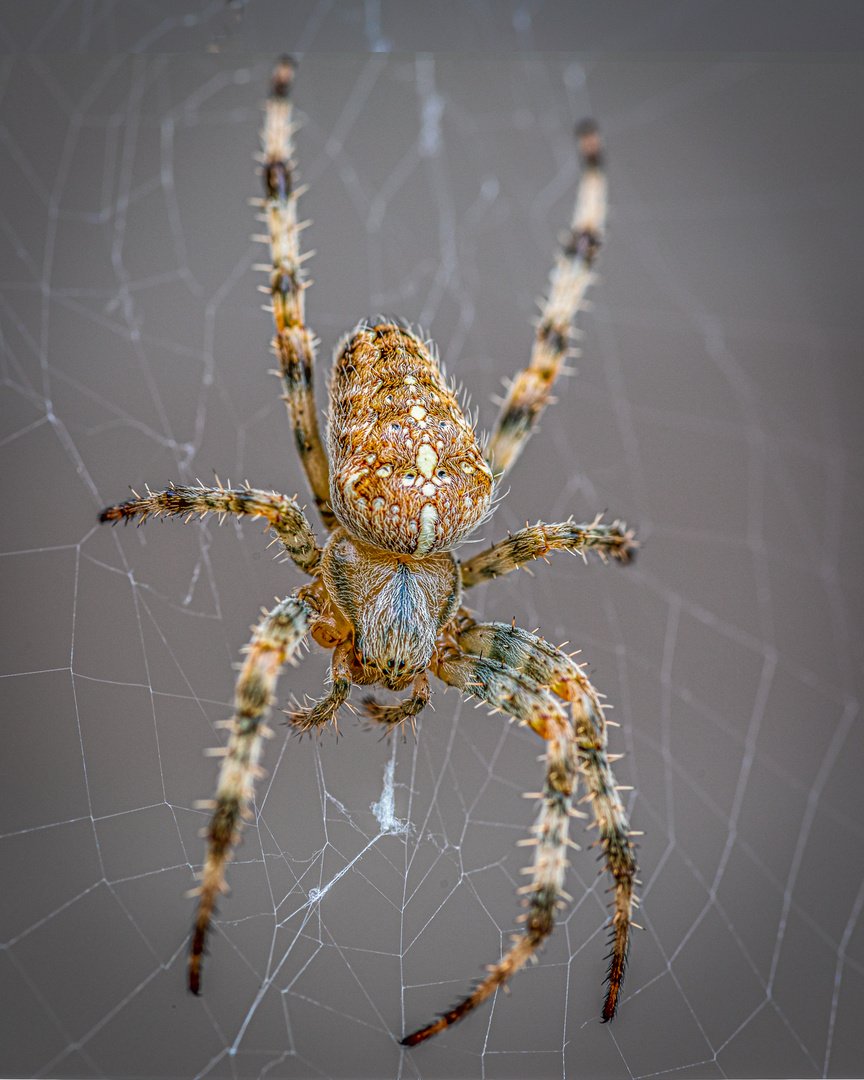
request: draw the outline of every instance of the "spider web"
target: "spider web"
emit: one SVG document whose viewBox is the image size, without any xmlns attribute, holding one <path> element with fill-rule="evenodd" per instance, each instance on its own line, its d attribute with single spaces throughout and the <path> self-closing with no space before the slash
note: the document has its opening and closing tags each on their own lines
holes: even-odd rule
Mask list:
<svg viewBox="0 0 864 1080">
<path fill-rule="evenodd" d="M 0 68 L 3 155 L 2 426 L 4 624 L 0 935 L 2 1075 L 159 1077 L 841 1075 L 861 1070 L 864 982 L 860 572 L 862 449 L 860 413 L 861 146 L 848 138 L 863 89 L 856 59 L 649 52 L 683 47 L 691 23 L 724 48 L 741 8 L 656 3 L 633 20 L 625 4 L 585 10 L 584 51 L 578 54 L 391 54 L 465 30 L 467 47 L 580 45 L 556 26 L 556 5 L 472 7 L 474 24 L 433 20 L 421 38 L 403 9 L 381 4 L 298 3 L 281 24 L 270 5 L 87 3 L 3 6 L 0 28 L 10 54 Z M 438 687 L 415 738 L 380 743 L 346 714 L 338 738 L 299 742 L 278 730 L 213 935 L 199 1000 L 185 992 L 185 958 L 205 816 L 194 804 L 214 791 L 215 723 L 230 715 L 235 663 L 259 609 L 300 582 L 294 567 L 272 560 L 258 524 L 97 526 L 97 511 L 132 488 L 214 478 L 306 495 L 267 350 L 270 331 L 256 294 L 252 159 L 270 58 L 284 45 L 304 54 L 297 79 L 303 215 L 313 218 L 309 320 L 322 339 L 321 399 L 329 350 L 360 317 L 385 311 L 421 324 L 490 424 L 490 399 L 528 355 L 531 320 L 577 180 L 571 125 L 586 113 L 602 119 L 609 147 L 613 213 L 575 379 L 565 381 L 484 536 L 606 509 L 637 527 L 644 548 L 633 570 L 556 559 L 478 590 L 469 599 L 485 619 L 511 620 L 578 649 L 615 711 L 612 741 L 640 843 L 644 901 L 618 1020 L 601 1026 L 606 889 L 591 852 L 572 854 L 568 907 L 537 965 L 514 978 L 512 990 L 420 1049 L 403 1051 L 397 1040 L 458 998 L 510 940 L 533 805 L 519 796 L 539 786 L 539 740 Z M 315 651 L 280 682 L 280 700 L 320 694 L 327 661 Z M 799 11 L 801 43 L 828 47 Z"/>
</svg>

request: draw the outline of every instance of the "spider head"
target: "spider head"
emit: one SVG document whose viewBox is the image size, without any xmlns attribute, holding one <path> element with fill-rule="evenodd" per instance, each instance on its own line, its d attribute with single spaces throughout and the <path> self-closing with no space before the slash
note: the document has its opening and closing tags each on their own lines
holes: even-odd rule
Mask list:
<svg viewBox="0 0 864 1080">
<path fill-rule="evenodd" d="M 363 659 L 363 665 L 367 672 L 371 669 L 374 674 L 374 680 L 389 689 L 395 691 L 401 690 L 412 681 L 414 677 L 422 668 L 409 667 L 405 657 L 390 656 L 377 658 L 365 653 Z M 395 641 L 386 643 L 384 652 L 393 652 L 397 649 L 387 647 L 398 645 Z"/>
<path fill-rule="evenodd" d="M 370 607 L 358 613 L 355 637 L 355 649 L 364 668 L 374 674 L 375 680 L 391 690 L 398 690 L 410 683 L 414 676 L 428 666 L 434 647 L 437 628 L 428 611 L 426 599 L 404 573 L 394 576 L 371 602 Z"/>
<path fill-rule="evenodd" d="M 450 553 L 440 553 L 421 560 L 396 555 L 362 543 L 343 529 L 337 529 L 327 543 L 322 558 L 322 577 L 329 599 L 353 628 L 355 655 L 366 674 L 393 690 L 401 689 L 428 666 L 433 655 L 439 630 L 452 616 L 461 601 L 461 577 L 458 563 Z"/>
</svg>

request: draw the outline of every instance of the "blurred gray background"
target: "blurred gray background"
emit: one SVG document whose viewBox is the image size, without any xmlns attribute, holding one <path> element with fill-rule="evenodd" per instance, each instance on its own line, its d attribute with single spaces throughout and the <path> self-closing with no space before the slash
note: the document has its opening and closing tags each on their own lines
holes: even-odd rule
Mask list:
<svg viewBox="0 0 864 1080">
<path fill-rule="evenodd" d="M 2 427 L 0 431 L 3 743 L 0 818 L 0 1074 L 70 1077 L 841 1076 L 864 1068 L 864 828 L 861 817 L 862 238 L 862 31 L 859 4 L 535 3 L 256 2 L 156 3 L 6 3 L 0 13 Z M 260 609 L 301 582 L 293 566 L 273 562 L 259 524 L 97 526 L 97 511 L 133 489 L 218 477 L 307 496 L 268 353 L 269 317 L 259 309 L 253 158 L 270 61 L 284 50 L 300 55 L 295 97 L 304 124 L 297 137 L 311 271 L 308 318 L 320 336 L 319 403 L 333 344 L 362 317 L 384 311 L 421 323 L 490 426 L 502 380 L 527 361 L 535 312 L 578 179 L 572 124 L 590 114 L 605 128 L 611 179 L 610 227 L 574 378 L 563 381 L 482 540 L 540 519 L 625 517 L 644 543 L 634 569 L 558 557 L 471 594 L 475 609 L 577 647 L 615 711 L 611 737 L 640 845 L 644 902 L 618 1019 L 602 1026 L 606 889 L 591 852 L 573 853 L 568 889 L 574 898 L 535 967 L 452 1031 L 410 1052 L 397 1041 L 456 1000 L 510 940 L 533 805 L 519 796 L 539 787 L 541 742 L 439 686 L 414 738 L 383 743 L 346 714 L 339 738 L 297 742 L 279 728 L 212 939 L 199 1000 L 185 992 L 185 958 L 205 816 L 194 804 L 214 791 L 214 724 L 230 714 L 235 662 Z M 318 649 L 280 682 L 280 700 L 319 694 L 327 662 Z M 381 830 L 388 767 L 399 831 Z"/>
</svg>

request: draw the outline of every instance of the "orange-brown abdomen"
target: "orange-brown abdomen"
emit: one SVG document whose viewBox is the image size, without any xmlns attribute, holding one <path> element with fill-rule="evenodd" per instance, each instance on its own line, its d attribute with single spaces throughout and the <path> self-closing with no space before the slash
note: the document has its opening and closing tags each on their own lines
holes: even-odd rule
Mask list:
<svg viewBox="0 0 864 1080">
<path fill-rule="evenodd" d="M 473 429 L 426 344 L 408 330 L 390 322 L 372 326 L 361 325 L 337 350 L 331 383 L 328 443 L 331 465 L 330 498 L 334 514 L 351 534 L 380 548 L 418 558 L 453 548 L 480 522 L 489 509 L 493 491 L 492 473 L 484 460 Z"/>
</svg>

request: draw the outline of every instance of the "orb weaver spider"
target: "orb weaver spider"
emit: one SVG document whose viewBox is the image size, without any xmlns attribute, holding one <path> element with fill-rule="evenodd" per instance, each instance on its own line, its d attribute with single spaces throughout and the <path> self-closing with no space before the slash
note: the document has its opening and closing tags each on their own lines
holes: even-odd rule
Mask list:
<svg viewBox="0 0 864 1080">
<path fill-rule="evenodd" d="M 433 347 L 402 322 L 361 322 L 334 350 L 326 452 L 318 427 L 313 384 L 315 341 L 305 319 L 305 289 L 292 155 L 292 60 L 283 57 L 275 66 L 262 135 L 265 198 L 258 200 L 268 227 L 270 287 L 279 372 L 301 462 L 328 537 L 323 547 L 295 499 L 253 488 L 171 486 L 104 509 L 102 523 L 159 516 L 232 515 L 264 518 L 296 567 L 311 578 L 264 615 L 254 630 L 235 686 L 235 709 L 214 800 L 204 804 L 212 811 L 189 957 L 188 986 L 195 995 L 200 989 L 202 955 L 217 897 L 226 891 L 225 872 L 251 803 L 267 718 L 281 668 L 294 660 L 307 635 L 332 654 L 329 691 L 310 707 L 289 710 L 289 723 L 300 733 L 322 730 L 348 699 L 352 684 L 409 692 L 399 704 L 381 705 L 368 696 L 362 704 L 371 723 L 390 733 L 415 719 L 430 699 L 429 671 L 445 683 L 530 727 L 546 742 L 546 776 L 531 837 L 521 842 L 536 848 L 530 883 L 523 887 L 524 925 L 507 952 L 467 997 L 440 1018 L 402 1040 L 413 1046 L 462 1018 L 524 966 L 552 931 L 556 909 L 563 907 L 568 828 L 581 782 L 599 833 L 596 841 L 612 879 L 611 957 L 603 1021 L 615 1015 L 626 963 L 637 868 L 631 829 L 610 767 L 606 723 L 597 692 L 570 655 L 512 624 L 477 622 L 462 604 L 463 592 L 557 550 L 629 563 L 637 545 L 623 523 L 537 523 L 460 563 L 452 551 L 491 514 L 496 493 L 529 438 L 571 349 L 571 324 L 589 284 L 605 226 L 606 184 L 598 129 L 588 120 L 577 128 L 583 167 L 571 227 L 559 253 L 536 332 L 530 363 L 513 381 L 490 438 L 482 447 L 451 386 L 441 374 Z"/>
</svg>

